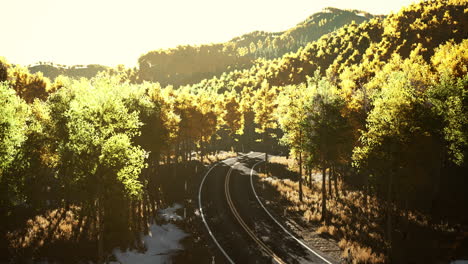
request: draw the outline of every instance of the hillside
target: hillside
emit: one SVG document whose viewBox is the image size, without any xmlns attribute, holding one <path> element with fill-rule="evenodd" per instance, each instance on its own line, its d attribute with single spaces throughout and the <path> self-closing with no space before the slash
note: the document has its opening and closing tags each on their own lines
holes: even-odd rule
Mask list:
<svg viewBox="0 0 468 264">
<path fill-rule="evenodd" d="M 259 88 L 263 80 L 267 79 L 269 84 L 277 86 L 303 83 L 307 81 L 307 76 L 312 76 L 318 68 L 322 74 L 326 74 L 335 82 L 340 83 L 344 78 L 341 74 L 352 74 L 355 82 L 364 83 L 396 53 L 403 58 L 408 58 L 412 50 L 418 49 L 427 63 L 435 52 L 435 48 L 449 40 L 454 40 L 457 44 L 468 35 L 468 28 L 466 2 L 452 1 L 443 6 L 440 1 L 430 1 L 407 7 L 396 14 L 391 15 L 386 18 L 374 18 L 361 24 L 352 23 L 341 28 L 334 32 L 322 36 L 319 40 L 311 42 L 296 52 L 287 54 L 280 58 L 270 60 L 260 59 L 249 69 L 227 72 L 218 77 L 202 81 L 193 87 L 216 89 L 223 91 L 233 89 L 240 91 L 246 86 Z"/>
<path fill-rule="evenodd" d="M 304 46 L 311 41 L 316 40 L 322 36 L 352 22 L 359 24 L 375 17 L 365 12 L 354 10 L 342 10 L 334 8 L 328 8 L 320 12 L 312 15 L 294 27 L 284 32 L 277 32 L 273 33 L 257 31 L 234 38 L 230 42 L 197 46 L 181 46 L 172 49 L 151 51 L 141 56 L 138 61 L 139 65 L 139 75 L 140 81 L 153 81 L 166 85 L 171 84 L 176 86 L 196 83 L 204 79 L 208 79 L 214 76 L 218 76 L 224 72 L 249 68 L 253 65 L 256 59 L 263 58 L 269 59 L 280 57 L 289 52 L 295 52 L 299 48 Z"/>
<path fill-rule="evenodd" d="M 280 57 L 289 52 L 295 52 L 300 48 L 328 33 L 332 32 L 350 23 L 355 23 L 359 24 L 375 17 L 369 13 L 357 10 L 343 10 L 335 8 L 326 8 L 321 12 L 315 13 L 294 27 L 283 32 L 272 32 L 256 31 L 236 37 L 225 43 L 211 44 L 196 46 L 179 46 L 175 48 L 151 51 L 141 56 L 138 60 L 139 69 L 135 74 L 135 81 L 149 81 L 158 82 L 164 85 L 172 85 L 176 86 L 196 83 L 204 79 L 209 79 L 225 72 L 250 68 L 257 59 L 272 59 Z M 49 63 L 39 63 L 28 68 L 31 73 L 42 72 L 44 76 L 53 80 L 60 75 L 76 78 L 91 78 L 101 71 L 109 70 L 109 67 L 101 65 L 78 65 L 68 66 Z"/>
<path fill-rule="evenodd" d="M 42 72 L 44 76 L 49 78 L 49 79 L 53 80 L 60 75 L 76 78 L 80 78 L 82 77 L 87 78 L 91 78 L 95 76 L 98 72 L 106 70 L 110 68 L 105 66 L 96 64 L 84 65 L 74 65 L 72 66 L 58 65 L 51 63 L 38 63 L 40 64 L 33 65 L 28 67 L 29 72 L 33 73 Z"/>
</svg>

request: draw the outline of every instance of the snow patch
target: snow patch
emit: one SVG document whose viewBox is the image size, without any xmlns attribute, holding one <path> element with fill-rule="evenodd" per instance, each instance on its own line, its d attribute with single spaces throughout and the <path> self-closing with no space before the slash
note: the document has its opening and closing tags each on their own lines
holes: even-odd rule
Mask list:
<svg viewBox="0 0 468 264">
<path fill-rule="evenodd" d="M 176 203 L 171 207 L 167 207 L 169 208 L 159 210 L 159 214 L 164 220 L 169 221 L 176 221 L 184 219 L 179 215 L 175 212 L 179 209 L 183 208 L 181 204 Z"/>
<path fill-rule="evenodd" d="M 142 240 L 147 249 L 144 253 L 133 250 L 123 252 L 117 249 L 114 249 L 113 254 L 117 258 L 117 262 L 112 263 L 138 263 L 145 264 L 170 263 L 170 255 L 176 251 L 181 250 L 184 248 L 179 241 L 189 235 L 170 222 L 170 224 L 158 225 L 154 224 L 150 226 L 150 230 L 149 235 L 143 237 Z"/>
<path fill-rule="evenodd" d="M 117 260 L 114 264 L 138 263 L 145 264 L 171 263 L 171 255 L 175 252 L 184 249 L 180 241 L 189 235 L 172 223 L 170 223 L 161 225 L 153 224 L 149 227 L 148 235 L 142 236 L 142 241 L 147 250 L 143 253 L 135 250 L 128 250 L 123 252 L 119 249 L 114 249 L 113 253 Z M 177 210 L 183 208 L 182 205 L 175 203 L 173 206 L 159 210 L 159 215 L 166 221 L 178 221 L 184 219 L 176 213 Z"/>
</svg>

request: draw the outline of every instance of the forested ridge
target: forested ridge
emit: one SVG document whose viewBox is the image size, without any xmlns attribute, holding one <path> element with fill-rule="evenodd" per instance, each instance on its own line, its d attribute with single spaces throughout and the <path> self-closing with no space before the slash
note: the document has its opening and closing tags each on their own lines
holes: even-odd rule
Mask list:
<svg viewBox="0 0 468 264">
<path fill-rule="evenodd" d="M 111 248 L 107 233 L 133 225 L 132 220 L 150 215 L 157 207 L 157 200 L 149 190 L 154 188 L 159 171 L 172 168 L 176 178 L 177 167 L 221 150 L 260 151 L 272 154 L 287 153 L 296 160 L 299 171 L 297 196 L 301 203 L 306 203 L 303 188 L 312 189 L 312 171 L 322 172 L 319 204 L 311 206 L 309 213 L 320 215 L 316 221 L 328 227 L 337 226 L 338 218 L 329 207 L 350 191 L 359 191 L 366 201 L 353 214 L 377 224 L 368 232 L 375 235 L 365 238 L 342 231 L 336 234 L 346 252 L 354 252 L 354 262 L 398 262 L 404 259 L 397 244 L 411 236 L 410 224 L 413 215 L 424 215 L 413 221 L 447 235 L 462 236 L 468 232 L 467 198 L 468 112 L 468 2 L 461 0 L 432 0 L 414 4 L 386 17 L 334 9 L 313 16 L 293 29 L 280 33 L 253 32 L 225 43 L 150 52 L 139 58 L 139 69 L 129 70 L 121 67 L 104 71 L 89 79 L 58 76 L 51 81 L 40 73 L 31 73 L 24 67 L 0 60 L 0 216 L 2 221 L 0 249 L 7 257 L 20 259 L 43 244 L 12 229 L 14 215 L 25 208 L 33 215 L 46 209 L 74 210 L 91 223 L 81 236 L 56 239 L 93 241 L 97 243 L 96 254 L 87 257 L 100 260 Z M 369 259 L 359 259 L 356 243 L 369 252 Z M 446 262 L 456 254 L 448 251 L 435 257 Z M 117 214 L 124 220 L 117 222 L 111 220 Z M 375 200 L 381 206 L 376 208 L 370 205 Z"/>
<path fill-rule="evenodd" d="M 28 65 L 28 70 L 32 73 L 42 72 L 44 76 L 52 80 L 61 75 L 73 78 L 80 78 L 82 77 L 87 78 L 91 78 L 96 76 L 99 72 L 107 70 L 110 68 L 102 65 L 91 64 L 89 65 L 76 65 L 70 66 L 62 65 L 58 64 L 58 65 L 51 62 L 43 62 L 41 61 L 34 65 Z"/>
<path fill-rule="evenodd" d="M 356 10 L 342 10 L 334 8 L 327 8 L 321 12 L 314 14 L 294 27 L 284 32 L 271 33 L 262 31 L 257 31 L 234 38 L 228 42 L 208 45 L 192 46 L 182 46 L 172 49 L 151 51 L 141 56 L 138 60 L 139 69 L 137 74 L 138 81 L 156 81 L 165 86 L 170 84 L 175 86 L 193 84 L 207 78 L 218 76 L 224 72 L 249 68 L 254 64 L 257 59 L 268 59 L 277 58 L 289 52 L 295 52 L 299 48 L 344 25 L 352 22 L 361 23 L 373 17 L 371 14 Z"/>
<path fill-rule="evenodd" d="M 289 52 L 295 52 L 301 47 L 305 46 L 308 42 L 316 40 L 323 35 L 331 32 L 353 21 L 358 24 L 371 19 L 374 15 L 358 10 L 343 10 L 335 8 L 326 8 L 321 12 L 315 13 L 294 27 L 283 32 L 274 32 L 256 31 L 236 37 L 225 43 L 206 44 L 197 46 L 185 45 L 170 49 L 161 49 L 147 52 L 138 59 L 138 68 L 124 69 L 123 65 L 117 66 L 122 71 L 126 71 L 132 82 L 155 81 L 164 86 L 169 85 L 177 86 L 197 83 L 206 78 L 210 78 L 233 70 L 250 68 L 258 58 L 270 59 L 277 58 Z M 92 78 L 99 72 L 114 69 L 101 65 L 78 65 L 68 66 L 46 62 L 38 62 L 37 64 L 27 66 L 31 73 L 42 72 L 44 76 L 53 80 L 60 75 L 76 78 Z M 196 69 L 192 65 L 197 65 Z"/>
</svg>

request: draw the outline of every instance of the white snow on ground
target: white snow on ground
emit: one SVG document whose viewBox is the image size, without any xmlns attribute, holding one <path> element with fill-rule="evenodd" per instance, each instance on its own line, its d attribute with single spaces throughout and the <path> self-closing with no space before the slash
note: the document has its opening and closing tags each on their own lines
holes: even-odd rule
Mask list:
<svg viewBox="0 0 468 264">
<path fill-rule="evenodd" d="M 180 215 L 176 214 L 176 210 L 183 208 L 180 204 L 176 203 L 171 207 L 167 207 L 169 208 L 159 210 L 159 212 L 160 216 L 164 218 L 167 221 L 175 221 L 184 219 Z"/>
<path fill-rule="evenodd" d="M 143 236 L 142 240 L 147 249 L 143 254 L 135 250 L 131 250 L 123 252 L 118 249 L 114 249 L 113 253 L 117 260 L 115 263 L 129 264 L 132 263 L 146 264 L 171 263 L 171 254 L 175 251 L 184 249 L 180 241 L 189 235 L 173 224 L 168 222 L 168 224 L 158 225 L 154 224 L 150 226 L 148 235 Z M 173 206 L 165 209 L 159 210 L 159 214 L 167 221 L 173 221 L 182 220 L 181 216 L 177 215 L 175 211 L 183 207 L 179 204 L 174 204 Z"/>
<path fill-rule="evenodd" d="M 133 250 L 124 252 L 116 249 L 113 252 L 118 261 L 117 263 L 138 263 L 145 264 L 170 263 L 170 256 L 172 252 L 183 249 L 183 247 L 180 243 L 180 240 L 189 235 L 170 222 L 160 226 L 155 224 L 150 226 L 150 231 L 149 235 L 143 237 L 142 240 L 147 248 L 147 252 L 141 253 Z"/>
</svg>

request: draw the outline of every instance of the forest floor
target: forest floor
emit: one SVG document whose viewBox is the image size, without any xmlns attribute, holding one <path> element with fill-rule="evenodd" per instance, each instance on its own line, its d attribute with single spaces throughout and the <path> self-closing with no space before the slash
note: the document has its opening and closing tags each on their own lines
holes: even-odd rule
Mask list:
<svg viewBox="0 0 468 264">
<path fill-rule="evenodd" d="M 430 222 L 430 216 L 415 210 L 404 210 L 394 206 L 392 219 L 393 225 L 391 252 L 389 248 L 390 244 L 385 236 L 386 216 L 386 203 L 374 197 L 367 197 L 360 191 L 338 185 L 338 198 L 333 186 L 331 195 L 328 191 L 328 181 L 326 186 L 328 199 L 327 208 L 329 215 L 329 224 L 325 225 L 320 221 L 321 215 L 321 182 L 314 173 L 312 184 L 304 183 L 303 187 L 304 195 L 303 203 L 299 201 L 297 175 L 297 167 L 293 160 L 282 157 L 271 157 L 268 169 L 268 176 L 260 172 L 257 184 L 259 195 L 264 199 L 267 207 L 271 207 L 272 211 L 293 223 L 290 227 L 306 240 L 312 240 L 311 244 L 316 243 L 318 248 L 324 247 L 322 251 L 340 255 L 343 262 L 360 263 L 380 263 L 384 262 L 399 263 L 446 263 L 455 259 L 468 259 L 468 229 L 445 222 L 435 224 Z M 314 241 L 315 237 L 321 237 L 327 240 L 326 246 Z"/>
</svg>

